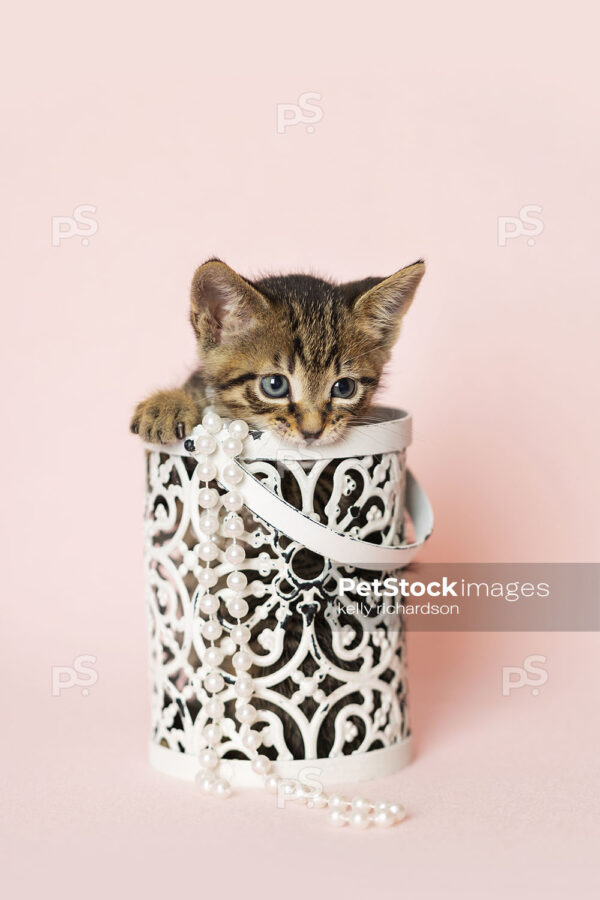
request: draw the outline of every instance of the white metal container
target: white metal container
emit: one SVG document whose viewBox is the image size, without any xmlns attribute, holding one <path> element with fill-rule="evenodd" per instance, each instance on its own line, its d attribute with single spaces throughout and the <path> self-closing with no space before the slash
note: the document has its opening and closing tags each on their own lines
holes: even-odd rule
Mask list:
<svg viewBox="0 0 600 900">
<path fill-rule="evenodd" d="M 318 769 L 322 783 L 357 781 L 392 773 L 409 761 L 410 751 L 404 630 L 384 616 L 364 622 L 340 609 L 337 590 L 340 577 L 374 577 L 404 567 L 431 533 L 433 517 L 427 498 L 405 467 L 405 453 L 411 439 L 411 416 L 404 411 L 380 408 L 373 424 L 350 428 L 343 442 L 298 450 L 266 433 L 251 432 L 236 460 L 225 454 L 226 423 L 211 455 L 217 473 L 211 484 L 222 498 L 228 489 L 221 476 L 226 463 L 240 468 L 244 530 L 237 540 L 247 555 L 236 568 L 226 561 L 226 531 L 206 535 L 198 493 L 205 487 L 198 473 L 198 460 L 207 462 L 198 445 L 206 446 L 206 430 L 200 424 L 188 440 L 167 446 L 147 445 L 147 496 L 145 520 L 145 557 L 152 688 L 151 764 L 165 773 L 193 780 L 197 776 L 207 720 L 204 657 L 207 644 L 200 631 L 207 617 L 198 608 L 203 592 L 197 578 L 206 564 L 217 578 L 212 593 L 222 601 L 217 618 L 223 630 L 218 645 L 226 655 L 219 669 L 225 682 L 219 696 L 225 705 L 221 742 L 216 746 L 222 770 L 235 786 L 259 784 L 242 741 L 243 729 L 235 718 L 234 672 L 230 660 L 236 648 L 229 635 L 235 623 L 224 611 L 228 598 L 227 575 L 237 568 L 248 578 L 243 594 L 250 608 L 245 622 L 252 634 L 247 648 L 252 657 L 253 701 L 264 754 L 272 758 L 277 775 L 293 778 L 309 765 Z M 205 564 L 198 556 L 209 539 L 214 547 L 214 560 Z M 405 541 L 405 512 L 412 521 L 414 541 Z"/>
</svg>

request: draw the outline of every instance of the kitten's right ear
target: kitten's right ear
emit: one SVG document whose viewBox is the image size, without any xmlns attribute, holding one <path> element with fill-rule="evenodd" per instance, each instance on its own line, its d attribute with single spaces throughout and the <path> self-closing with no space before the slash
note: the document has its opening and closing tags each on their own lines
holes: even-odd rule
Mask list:
<svg viewBox="0 0 600 900">
<path fill-rule="evenodd" d="M 354 319 L 364 331 L 380 343 L 383 348 L 389 349 L 397 338 L 403 318 L 411 304 L 418 286 L 425 272 L 425 265 L 422 259 L 402 269 L 385 279 L 367 279 L 357 286 L 365 291 L 360 293 L 353 304 Z"/>
<path fill-rule="evenodd" d="M 219 260 L 213 258 L 196 269 L 192 282 L 190 319 L 201 349 L 207 350 L 221 343 L 226 335 L 248 329 L 258 322 L 267 309 L 267 301 L 255 288 L 228 266 Z"/>
</svg>

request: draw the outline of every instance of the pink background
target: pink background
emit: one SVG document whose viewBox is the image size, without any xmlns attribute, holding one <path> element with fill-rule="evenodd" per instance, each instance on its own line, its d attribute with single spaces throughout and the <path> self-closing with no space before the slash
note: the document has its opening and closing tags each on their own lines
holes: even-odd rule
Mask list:
<svg viewBox="0 0 600 900">
<path fill-rule="evenodd" d="M 594 897 L 597 853 L 598 635 L 520 634 L 412 634 L 409 647 L 416 762 L 398 776 L 371 787 L 372 796 L 403 799 L 411 817 L 392 833 L 332 833 L 318 812 L 276 810 L 271 799 L 249 792 L 222 805 L 150 770 L 145 761 L 148 715 L 141 547 L 142 449 L 126 428 L 133 403 L 151 389 L 181 382 L 194 362 L 186 295 L 194 266 L 215 253 L 245 274 L 304 268 L 343 279 L 390 272 L 424 254 L 429 268 L 392 363 L 382 399 L 413 410 L 417 431 L 409 460 L 433 499 L 438 527 L 422 558 L 432 561 L 598 561 L 597 228 L 597 13 L 592 3 L 507 2 L 331 3 L 106 3 L 15 4 L 3 34 L 3 218 L 4 401 L 3 406 L 4 607 L 2 700 L 4 713 L 3 874 L 14 896 L 98 897 L 133 892 L 163 898 L 247 889 L 247 896 L 365 895 L 438 897 Z M 537 697 L 528 688 L 501 695 L 501 669 L 537 652 L 547 657 L 548 680 Z M 98 680 L 85 697 L 77 687 L 51 697 L 51 668 L 87 653 L 97 657 Z M 77 236 L 51 245 L 51 217 L 71 215 L 78 204 L 95 205 L 98 228 L 86 247 Z M 527 203 L 540 206 L 543 229 L 530 247 L 525 235 L 498 246 L 498 216 L 516 216 Z M 277 105 L 319 92 L 321 121 L 277 132 Z"/>
</svg>

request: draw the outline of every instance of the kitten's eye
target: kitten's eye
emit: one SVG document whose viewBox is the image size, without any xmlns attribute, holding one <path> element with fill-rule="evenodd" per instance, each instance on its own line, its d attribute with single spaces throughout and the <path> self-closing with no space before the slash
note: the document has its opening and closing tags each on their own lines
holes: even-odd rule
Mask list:
<svg viewBox="0 0 600 900">
<path fill-rule="evenodd" d="M 271 374 L 263 377 L 260 382 L 261 389 L 266 396 L 276 398 L 286 397 L 289 393 L 289 383 L 286 377 L 278 374 Z"/>
<path fill-rule="evenodd" d="M 335 397 L 343 399 L 350 399 L 356 392 L 356 380 L 349 378 L 340 378 L 333 386 L 331 393 L 332 397 Z"/>
</svg>

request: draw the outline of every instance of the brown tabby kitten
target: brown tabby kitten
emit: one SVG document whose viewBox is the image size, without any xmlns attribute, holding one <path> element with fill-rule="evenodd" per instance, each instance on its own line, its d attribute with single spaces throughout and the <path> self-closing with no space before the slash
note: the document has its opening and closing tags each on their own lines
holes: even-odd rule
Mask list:
<svg viewBox="0 0 600 900">
<path fill-rule="evenodd" d="M 210 403 L 223 415 L 244 419 L 253 429 L 273 431 L 288 442 L 325 444 L 339 439 L 349 424 L 360 421 L 369 408 L 404 317 L 426 268 L 420 260 L 387 278 L 370 278 L 338 285 L 310 275 L 273 276 L 254 281 L 243 278 L 224 263 L 213 258 L 196 269 L 191 288 L 191 322 L 196 334 L 200 366 L 180 389 L 159 391 L 137 405 L 131 423 L 131 430 L 150 442 L 167 443 L 184 438 L 201 419 L 203 407 Z"/>
</svg>

